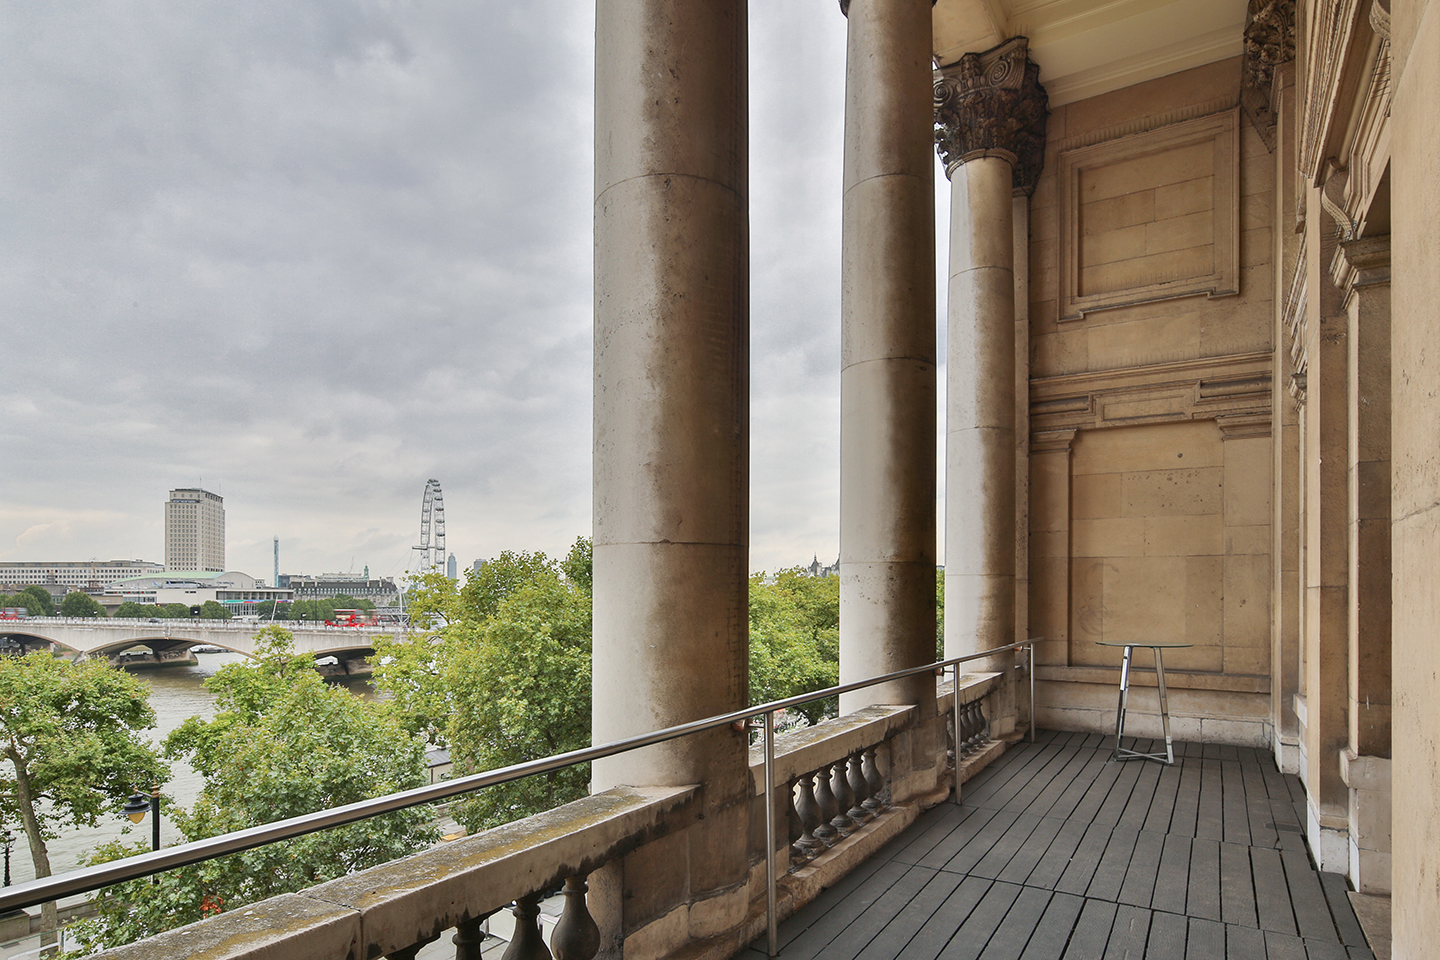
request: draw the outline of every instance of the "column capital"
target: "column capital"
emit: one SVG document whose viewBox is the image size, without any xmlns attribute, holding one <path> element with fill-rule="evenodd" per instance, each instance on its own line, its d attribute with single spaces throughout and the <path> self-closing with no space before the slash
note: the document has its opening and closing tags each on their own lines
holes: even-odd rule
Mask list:
<svg viewBox="0 0 1440 960">
<path fill-rule="evenodd" d="M 848 14 L 851 0 L 839 0 L 839 4 L 842 15 L 848 17 Z M 936 4 L 937 0 L 931 0 L 932 7 Z"/>
<path fill-rule="evenodd" d="M 1038 81 L 1039 66 L 1028 58 L 1028 39 L 1022 36 L 1013 38 L 983 53 L 966 53 L 957 62 L 936 69 L 934 77 L 935 137 L 937 151 L 949 174 L 955 167 L 979 156 L 1001 156 L 1012 163 L 1014 190 L 1028 195 L 1033 191 L 1043 166 L 1049 96 Z"/>
</svg>

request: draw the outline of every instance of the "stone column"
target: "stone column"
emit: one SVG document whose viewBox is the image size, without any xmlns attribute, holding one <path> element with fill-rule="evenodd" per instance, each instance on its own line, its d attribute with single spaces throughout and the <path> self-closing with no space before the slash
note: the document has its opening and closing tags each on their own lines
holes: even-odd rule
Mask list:
<svg viewBox="0 0 1440 960">
<path fill-rule="evenodd" d="M 1336 247 L 1334 222 L 1323 214 L 1319 190 L 1312 187 L 1307 205 L 1307 381 L 1304 413 L 1305 447 L 1305 581 L 1306 585 L 1305 646 L 1306 691 L 1305 764 L 1308 816 L 1307 831 L 1312 854 L 1323 871 L 1343 872 L 1348 865 L 1348 794 L 1340 774 L 1339 757 L 1348 742 L 1347 700 L 1349 627 L 1347 469 L 1348 374 L 1347 320 L 1340 292 L 1332 283 L 1328 267 Z"/>
<path fill-rule="evenodd" d="M 848 27 L 842 255 L 840 678 L 844 683 L 930 662 L 935 654 L 935 348 L 933 166 L 929 153 L 932 124 L 930 83 L 931 3 L 926 0 L 853 0 L 848 5 Z M 934 678 L 925 675 L 842 696 L 842 713 L 875 703 L 927 704 L 933 714 Z"/>
<path fill-rule="evenodd" d="M 1331 269 L 1346 296 L 1348 357 L 1349 661 L 1348 703 L 1349 743 L 1341 762 L 1342 776 L 1349 790 L 1349 876 L 1358 891 L 1382 894 L 1391 893 L 1391 581 L 1390 236 L 1343 241 Z"/>
<path fill-rule="evenodd" d="M 1020 36 L 982 54 L 968 54 L 935 74 L 936 144 L 952 186 L 947 368 L 945 583 L 945 656 L 961 656 L 1005 645 L 1015 640 L 1015 590 L 1017 533 L 1016 458 L 1015 216 L 1012 196 L 1031 192 L 1043 161 L 1047 98 L 1038 81 L 1039 68 L 1027 59 L 1027 41 Z M 999 664 L 980 661 L 977 668 L 998 669 Z"/>
<path fill-rule="evenodd" d="M 745 4 L 710 0 L 601 0 L 597 3 L 595 177 L 593 739 L 602 742 L 741 708 L 747 703 L 748 380 L 747 18 Z M 591 786 L 704 784 L 704 819 L 659 851 L 646 847 L 610 864 L 591 880 L 606 936 L 623 939 L 679 909 L 694 917 L 701 901 L 717 927 L 744 915 L 749 784 L 746 737 L 726 728 L 594 763 Z M 645 942 L 661 952 L 679 948 L 695 930 L 678 921 Z M 666 883 L 641 883 L 633 896 L 623 876 L 630 873 L 670 878 Z M 619 953 L 619 943 L 607 940 L 606 955 Z"/>
</svg>

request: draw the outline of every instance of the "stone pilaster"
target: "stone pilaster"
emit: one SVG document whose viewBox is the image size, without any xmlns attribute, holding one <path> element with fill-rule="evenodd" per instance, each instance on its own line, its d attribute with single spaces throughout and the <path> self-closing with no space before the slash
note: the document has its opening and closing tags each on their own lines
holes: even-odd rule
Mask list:
<svg viewBox="0 0 1440 960">
<path fill-rule="evenodd" d="M 1015 640 L 1017 370 L 1015 331 L 1015 216 L 1025 216 L 1026 208 L 1011 201 L 1032 191 L 1043 161 L 1047 99 L 1038 82 L 1038 67 L 1027 58 L 1027 41 L 1021 36 L 982 54 L 968 54 L 935 74 L 935 144 L 951 181 L 951 205 L 947 372 L 945 587 L 945 655 L 960 656 L 1002 646 Z"/>
<path fill-rule="evenodd" d="M 844 683 L 930 662 L 935 654 L 935 424 L 934 183 L 929 147 L 931 132 L 931 4 L 926 0 L 850 0 L 848 11 L 842 263 L 840 677 Z M 933 716 L 934 678 L 921 676 L 843 696 L 841 709 L 847 712 L 874 703 L 916 703 Z"/>
<path fill-rule="evenodd" d="M 1348 324 L 1348 343 L 1349 673 L 1348 698 L 1349 742 L 1340 766 L 1349 792 L 1350 879 L 1358 891 L 1389 894 L 1391 887 L 1391 803 L 1389 765 L 1391 750 L 1391 597 L 1390 236 L 1343 241 L 1332 263 L 1332 275 L 1344 293 Z"/>
</svg>

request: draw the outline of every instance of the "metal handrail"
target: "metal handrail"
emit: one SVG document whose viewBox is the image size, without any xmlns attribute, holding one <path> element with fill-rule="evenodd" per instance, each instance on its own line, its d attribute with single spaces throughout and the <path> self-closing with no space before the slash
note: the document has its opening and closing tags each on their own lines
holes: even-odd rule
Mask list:
<svg viewBox="0 0 1440 960">
<path fill-rule="evenodd" d="M 1040 637 L 969 655 L 940 661 L 747 708 L 627 738 L 286 819 L 0 889 L 0 914 L 89 891 L 364 819 L 438 801 L 486 787 L 638 749 L 695 733 L 761 718 L 772 718 L 776 711 L 906 677 L 952 669 L 958 682 L 958 664 L 1026 647 L 1030 648 L 1030 724 L 1033 738 L 1033 645 Z M 766 772 L 767 826 L 773 833 L 773 805 L 767 801 L 772 777 Z M 773 756 L 772 736 L 767 736 L 767 756 Z M 773 872 L 774 849 L 766 853 Z M 773 735 L 773 720 L 766 722 L 767 734 Z M 769 881 L 773 899 L 773 873 Z"/>
</svg>

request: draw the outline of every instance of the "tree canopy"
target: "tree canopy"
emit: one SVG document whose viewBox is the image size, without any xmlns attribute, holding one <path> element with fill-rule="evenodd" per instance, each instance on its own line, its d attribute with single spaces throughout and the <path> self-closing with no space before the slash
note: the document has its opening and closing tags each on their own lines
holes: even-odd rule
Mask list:
<svg viewBox="0 0 1440 960">
<path fill-rule="evenodd" d="M 204 787 L 191 810 L 172 807 L 167 812 L 187 842 L 414 787 L 427 783 L 425 745 L 407 732 L 387 708 L 326 684 L 314 670 L 313 654 L 295 655 L 291 634 L 279 627 L 267 627 L 257 634 L 257 662 L 223 666 L 205 685 L 216 694 L 219 711 L 213 720 L 189 719 L 166 738 L 166 754 L 187 759 L 204 778 Z M 422 806 L 164 873 L 157 887 L 142 879 L 110 888 L 95 897 L 99 915 L 80 929 L 87 950 L 123 943 L 281 893 L 294 891 L 422 849 L 438 839 L 429 809 Z M 99 850 L 94 862 L 128 856 L 146 847 L 116 843 Z"/>
<path fill-rule="evenodd" d="M 28 616 L 42 616 L 47 617 L 55 615 L 55 604 L 50 594 L 43 586 L 35 585 L 29 585 L 15 595 L 7 597 L 0 597 L 0 606 L 18 608 L 26 608 Z"/>
<path fill-rule="evenodd" d="M 0 815 L 6 823 L 19 822 L 23 828 L 37 877 L 51 876 L 47 841 L 55 838 L 60 827 L 94 826 L 103 815 L 116 813 L 134 787 L 168 779 L 168 770 L 140 733 L 155 725 L 155 714 L 148 704 L 149 686 L 100 659 L 75 663 L 38 651 L 21 657 L 0 657 L 0 753 L 8 764 L 0 764 Z M 53 926 L 53 905 L 48 906 L 47 916 Z"/>
<path fill-rule="evenodd" d="M 839 636 L 839 577 L 812 577 L 802 567 L 793 567 L 769 576 L 762 572 L 750 577 L 749 592 L 750 655 L 749 659 L 750 702 L 756 704 L 787 698 L 832 686 L 838 682 Z M 831 699 L 803 705 L 797 711 L 812 724 L 835 713 L 838 705 Z"/>
<path fill-rule="evenodd" d="M 90 618 L 105 617 L 105 613 L 101 604 L 91 596 L 81 591 L 71 591 L 62 599 L 59 609 L 59 614 L 64 617 Z"/>
</svg>

